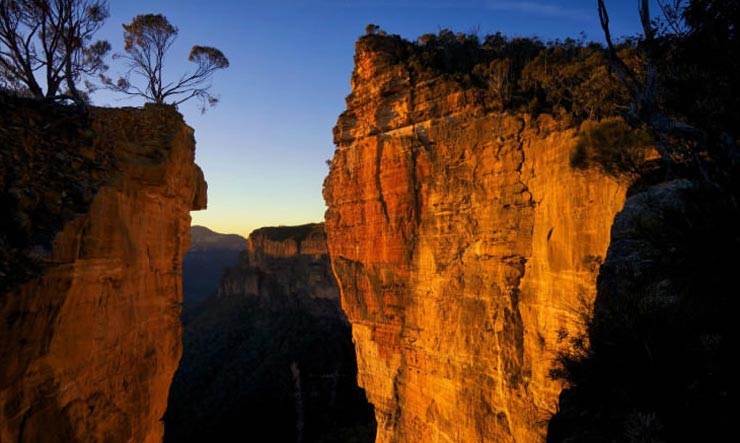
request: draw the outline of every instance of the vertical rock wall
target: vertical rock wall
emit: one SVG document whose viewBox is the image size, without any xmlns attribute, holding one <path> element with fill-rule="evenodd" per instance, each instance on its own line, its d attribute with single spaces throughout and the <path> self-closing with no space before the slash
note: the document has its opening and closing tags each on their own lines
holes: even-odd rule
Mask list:
<svg viewBox="0 0 740 443">
<path fill-rule="evenodd" d="M 206 184 L 194 160 L 194 131 L 183 123 L 182 117 L 170 107 L 148 106 L 143 109 L 93 109 L 85 130 L 89 142 L 80 141 L 80 146 L 58 147 L 58 155 L 83 157 L 89 152 L 106 153 L 112 161 L 97 174 L 103 178 L 93 189 L 89 183 L 79 181 L 80 175 L 75 169 L 54 171 L 69 177 L 59 191 L 63 197 L 72 188 L 92 189 L 88 207 L 65 222 L 50 245 L 36 247 L 44 273 L 0 295 L 0 442 L 161 442 L 168 389 L 181 354 L 180 304 L 182 300 L 181 261 L 189 243 L 190 211 L 205 208 Z M 24 144 L 29 126 L 3 129 L 16 135 L 6 148 L 33 156 L 50 155 L 36 146 Z M 55 127 L 64 128 L 64 122 L 44 120 L 44 136 L 53 140 Z M 32 179 L 41 183 L 50 176 L 40 175 Z"/>
<path fill-rule="evenodd" d="M 609 242 L 609 232 L 614 216 L 624 203 L 626 186 L 597 172 L 572 170 L 568 161 L 575 142 L 575 131 L 544 115 L 537 118 L 486 111 L 473 92 L 441 77 L 419 82 L 381 47 L 358 47 L 350 97 L 335 129 L 336 150 L 323 192 L 327 203 L 326 228 L 333 268 L 340 286 L 343 307 L 351 321 L 358 362 L 358 378 L 377 414 L 377 442 L 543 442 L 548 418 L 554 411 L 561 386 L 548 377 L 556 351 L 567 342 L 566 337 L 581 329 L 579 310 L 594 299 L 596 274 Z"/>
</svg>

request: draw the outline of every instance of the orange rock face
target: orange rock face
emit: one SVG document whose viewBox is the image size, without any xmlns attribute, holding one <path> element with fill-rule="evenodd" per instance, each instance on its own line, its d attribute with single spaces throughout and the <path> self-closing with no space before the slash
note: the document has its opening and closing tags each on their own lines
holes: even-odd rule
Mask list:
<svg viewBox="0 0 740 443">
<path fill-rule="evenodd" d="M 338 309 L 339 297 L 338 289 L 330 270 L 328 252 L 323 222 L 296 226 L 265 227 L 254 230 L 247 239 L 247 248 L 238 265 L 227 270 L 222 276 L 217 293 L 219 297 L 240 296 L 253 296 L 265 299 L 287 297 L 295 299 L 306 299 L 304 308 L 319 316 L 324 315 L 346 323 L 343 313 Z M 275 301 L 277 306 L 282 301 Z"/>
<path fill-rule="evenodd" d="M 472 92 L 440 78 L 414 85 L 407 71 L 380 49 L 358 48 L 351 95 L 335 129 L 336 150 L 325 185 L 326 229 L 333 268 L 341 289 L 342 305 L 352 325 L 358 363 L 358 379 L 375 409 L 378 425 L 377 442 L 544 442 L 547 420 L 554 411 L 561 385 L 548 377 L 556 353 L 568 341 L 563 338 L 581 328 L 579 313 L 594 297 L 597 271 L 608 246 L 610 225 L 625 199 L 626 185 L 594 171 L 572 170 L 568 160 L 575 143 L 575 133 L 547 116 L 510 115 L 485 111 Z"/>
<path fill-rule="evenodd" d="M 190 210 L 205 208 L 206 187 L 201 170 L 194 163 L 194 133 L 173 109 L 149 106 L 143 109 L 93 109 L 91 113 L 92 149 L 111 152 L 114 166 L 93 197 L 87 211 L 64 225 L 45 258 L 45 274 L 1 295 L 0 316 L 3 324 L 0 339 L 0 442 L 161 442 L 168 389 L 181 354 L 180 304 L 182 300 L 181 261 L 189 243 Z"/>
</svg>

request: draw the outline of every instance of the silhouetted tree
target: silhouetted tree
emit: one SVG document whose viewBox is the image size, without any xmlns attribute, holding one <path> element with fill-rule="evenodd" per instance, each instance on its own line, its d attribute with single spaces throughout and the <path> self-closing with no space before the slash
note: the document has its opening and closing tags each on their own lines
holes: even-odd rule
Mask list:
<svg viewBox="0 0 740 443">
<path fill-rule="evenodd" d="M 127 54 L 117 54 L 113 58 L 122 58 L 128 62 L 129 67 L 125 74 L 115 82 L 110 78 L 102 76 L 103 82 L 111 89 L 133 96 L 139 96 L 158 104 L 168 104 L 177 105 L 193 98 L 201 100 L 203 112 L 207 103 L 212 106 L 219 100 L 210 93 L 210 81 L 215 71 L 229 67 L 229 61 L 221 51 L 213 47 L 201 46 L 193 46 L 187 59 L 197 65 L 194 72 L 183 75 L 175 81 L 165 81 L 163 77 L 164 62 L 165 56 L 177 37 L 178 29 L 174 26 L 161 14 L 136 15 L 130 24 L 124 24 L 124 49 Z M 144 87 L 133 84 L 130 80 L 132 74 L 144 79 Z"/>
<path fill-rule="evenodd" d="M 365 29 L 366 35 L 374 35 L 380 30 L 380 26 L 375 24 L 370 24 L 366 25 Z"/>
<path fill-rule="evenodd" d="M 612 67 L 629 92 L 631 99 L 630 111 L 625 115 L 633 125 L 644 125 L 654 136 L 659 153 L 669 175 L 677 165 L 692 165 L 700 170 L 706 180 L 713 181 L 706 161 L 707 155 L 718 165 L 738 163 L 740 157 L 735 140 L 737 115 L 738 93 L 735 77 L 740 64 L 740 39 L 736 30 L 740 16 L 740 7 L 736 0 L 659 1 L 663 19 L 652 19 L 648 0 L 639 0 L 638 6 L 643 35 L 639 43 L 644 58 L 639 70 L 629 66 L 620 55 L 612 40 L 608 12 L 603 0 L 598 0 L 599 19 L 606 39 Z"/>
<path fill-rule="evenodd" d="M 80 104 L 84 104 L 83 95 L 77 90 L 76 83 L 85 75 L 90 75 L 107 70 L 102 58 L 110 49 L 110 44 L 104 40 L 91 43 L 92 37 L 108 16 L 107 2 L 101 0 L 0 0 L 0 77 L 5 88 L 40 98 L 70 97 Z M 60 95 L 60 88 L 67 86 L 67 95 Z"/>
</svg>

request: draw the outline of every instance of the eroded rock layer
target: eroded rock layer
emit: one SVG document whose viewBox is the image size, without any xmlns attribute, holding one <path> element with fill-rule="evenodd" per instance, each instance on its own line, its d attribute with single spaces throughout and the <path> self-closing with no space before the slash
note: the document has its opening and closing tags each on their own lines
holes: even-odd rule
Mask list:
<svg viewBox="0 0 740 443">
<path fill-rule="evenodd" d="M 88 121 L 82 122 L 80 145 L 64 145 L 52 154 L 27 141 L 42 138 L 53 148 L 56 131 L 64 131 L 71 123 L 45 116 L 38 126 L 3 127 L 3 131 L 13 136 L 5 154 L 16 153 L 30 158 L 52 156 L 43 163 L 72 157 L 71 167 L 49 172 L 60 176 L 59 203 L 75 188 L 90 194 L 84 212 L 66 215 L 51 244 L 33 247 L 44 273 L 0 295 L 0 442 L 161 442 L 168 389 L 181 353 L 180 304 L 182 300 L 181 261 L 189 243 L 190 211 L 205 208 L 206 187 L 201 170 L 194 164 L 194 133 L 170 107 L 147 106 L 143 109 L 92 109 Z M 20 195 L 33 195 L 51 175 L 40 174 L 28 180 L 16 180 Z M 100 180 L 92 187 L 77 168 L 103 168 L 92 174 Z M 34 229 L 34 201 L 17 206 L 30 215 L 30 230 Z M 85 162 L 86 158 L 103 155 L 110 160 L 106 164 Z"/>
<path fill-rule="evenodd" d="M 574 130 L 547 116 L 513 115 L 486 110 L 474 91 L 442 76 L 417 82 L 411 72 L 381 46 L 357 45 L 351 95 L 334 131 L 337 147 L 325 185 L 326 228 L 333 269 L 340 285 L 342 305 L 352 325 L 358 363 L 358 379 L 375 408 L 378 425 L 377 442 L 543 442 L 548 418 L 554 411 L 561 385 L 548 377 L 556 353 L 581 326 L 578 312 L 594 298 L 596 275 L 607 248 L 612 220 L 625 201 L 626 185 L 595 171 L 576 171 L 570 166 L 569 157 L 576 142 Z"/>
</svg>

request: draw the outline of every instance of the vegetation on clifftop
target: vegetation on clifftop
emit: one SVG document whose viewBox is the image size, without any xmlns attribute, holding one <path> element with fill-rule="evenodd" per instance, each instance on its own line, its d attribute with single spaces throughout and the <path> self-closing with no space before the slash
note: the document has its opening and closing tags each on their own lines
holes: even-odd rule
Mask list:
<svg viewBox="0 0 740 443">
<path fill-rule="evenodd" d="M 113 158 L 109 149 L 93 146 L 93 133 L 90 120 L 73 107 L 7 96 L 0 92 L 0 209 L 0 293 L 5 293 L 14 286 L 30 278 L 40 272 L 55 235 L 67 222 L 86 211 L 99 186 L 108 176 L 113 168 Z"/>
<path fill-rule="evenodd" d="M 445 28 L 437 34 L 424 34 L 413 43 L 396 35 L 388 35 L 374 30 L 357 41 L 357 50 L 381 51 L 394 64 L 404 64 L 414 82 L 419 83 L 441 77 L 459 83 L 465 88 L 473 88 L 478 91 L 485 106 L 492 110 L 504 110 L 513 112 L 550 113 L 576 123 L 584 119 L 598 119 L 618 115 L 628 104 L 627 92 L 615 79 L 608 69 L 607 52 L 601 45 L 573 39 L 544 42 L 536 38 L 509 38 L 499 33 L 488 35 L 481 40 L 477 35 L 453 32 Z M 635 51 L 632 42 L 627 41 L 620 48 L 626 56 Z"/>
<path fill-rule="evenodd" d="M 574 149 L 572 166 L 578 168 L 597 168 L 610 175 L 635 177 L 644 171 L 653 141 L 647 132 L 639 128 L 632 129 L 621 117 L 629 110 L 629 93 L 610 67 L 608 50 L 599 44 L 570 38 L 545 42 L 535 38 L 509 38 L 499 33 L 480 38 L 473 34 L 457 33 L 444 29 L 437 34 L 424 34 L 413 43 L 395 35 L 388 35 L 374 27 L 367 27 L 368 34 L 358 39 L 357 50 L 377 52 L 388 64 L 403 66 L 413 85 L 439 80 L 455 83 L 470 94 L 484 110 L 496 112 L 525 113 L 535 116 L 545 113 L 553 115 L 561 126 L 577 128 L 580 141 Z M 642 65 L 641 51 L 635 40 L 625 40 L 616 48 L 620 57 L 638 71 Z"/>
</svg>

